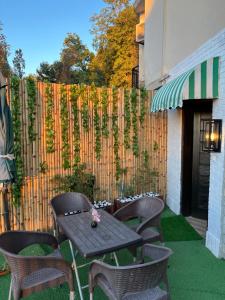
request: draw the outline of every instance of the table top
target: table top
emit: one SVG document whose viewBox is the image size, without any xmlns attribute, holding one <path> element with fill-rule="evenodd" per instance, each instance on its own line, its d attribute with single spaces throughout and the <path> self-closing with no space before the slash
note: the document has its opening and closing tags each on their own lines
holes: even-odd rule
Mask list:
<svg viewBox="0 0 225 300">
<path fill-rule="evenodd" d="M 128 246 L 137 244 L 142 241 L 142 237 L 127 226 L 115 218 L 104 210 L 98 210 L 101 217 L 100 223 L 98 223 L 97 227 L 93 228 L 91 226 L 92 219 L 91 212 L 85 212 L 78 214 L 67 216 L 61 216 L 57 217 L 58 224 L 80 253 L 83 257 L 91 257 L 96 256 L 115 251 Z"/>
</svg>

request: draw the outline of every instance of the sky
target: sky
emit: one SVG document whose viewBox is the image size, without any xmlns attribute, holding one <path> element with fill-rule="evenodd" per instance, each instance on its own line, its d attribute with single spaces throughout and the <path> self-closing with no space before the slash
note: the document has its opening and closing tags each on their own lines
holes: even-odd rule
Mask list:
<svg viewBox="0 0 225 300">
<path fill-rule="evenodd" d="M 9 59 L 10 65 L 16 49 L 21 48 L 24 55 L 26 66 L 25 74 L 30 74 L 35 73 L 41 62 L 45 61 L 51 63 L 58 59 L 62 47 L 63 41 L 67 33 L 72 32 L 77 33 L 80 37 L 83 43 L 92 51 L 92 40 L 93 36 L 90 33 L 91 23 L 90 18 L 94 13 L 98 13 L 104 5 L 103 0 L 27 0 L 10 0 L 4 2 L 4 7 L 0 11 L 0 20 L 3 25 L 3 32 L 6 36 L 11 52 Z"/>
</svg>

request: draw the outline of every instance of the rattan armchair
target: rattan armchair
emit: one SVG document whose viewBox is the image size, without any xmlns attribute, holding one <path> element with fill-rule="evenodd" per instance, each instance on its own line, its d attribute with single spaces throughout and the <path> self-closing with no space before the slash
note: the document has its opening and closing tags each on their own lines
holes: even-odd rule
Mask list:
<svg viewBox="0 0 225 300">
<path fill-rule="evenodd" d="M 57 238 L 59 242 L 61 242 L 67 239 L 67 238 L 60 228 L 58 227 L 57 222 L 57 216 L 63 215 L 66 213 L 76 211 L 89 211 L 92 207 L 92 205 L 88 198 L 83 194 L 75 192 L 66 192 L 68 193 L 63 193 L 56 196 L 51 200 L 51 205 L 53 210 L 54 224 L 56 235 Z"/>
<path fill-rule="evenodd" d="M 154 241 L 159 241 L 163 242 L 163 238 L 160 221 L 162 213 L 164 209 L 164 201 L 156 197 L 151 198 L 147 197 L 143 197 L 143 198 L 132 202 L 121 208 L 114 213 L 114 217 L 122 221 L 127 221 L 131 219 L 137 218 L 140 222 L 136 225 L 130 227 L 142 236 L 143 240 L 142 244 L 156 242 Z M 136 258 L 137 252 L 137 247 L 129 247 L 129 249 Z"/>
<path fill-rule="evenodd" d="M 70 290 L 70 300 L 74 299 L 74 286 L 72 270 L 70 266 L 62 257 L 58 248 L 58 243 L 55 237 L 47 233 L 18 231 L 10 231 L 12 232 L 7 232 L 0 235 L 0 252 L 2 252 L 6 259 L 11 270 L 11 281 L 9 295 L 9 300 L 11 299 L 12 291 L 14 296 L 14 300 L 18 300 L 23 297 L 25 297 L 35 292 L 67 282 Z M 23 256 L 19 254 L 21 250 L 32 244 L 46 244 L 51 246 L 54 248 L 54 252 L 47 256 Z"/>
<path fill-rule="evenodd" d="M 94 261 L 91 265 L 89 275 L 89 284 L 90 300 L 92 300 L 95 287 L 98 286 L 102 289 L 109 299 L 114 300 L 164 300 L 169 299 L 169 293 L 167 275 L 167 269 L 168 259 L 172 252 L 169 248 L 149 244 L 145 244 L 142 249 L 142 259 L 148 258 L 148 261 L 141 264 L 117 267 L 109 265 L 100 261 Z M 165 290 L 158 286 L 164 283 Z M 150 257 L 151 261 L 149 261 Z"/>
</svg>

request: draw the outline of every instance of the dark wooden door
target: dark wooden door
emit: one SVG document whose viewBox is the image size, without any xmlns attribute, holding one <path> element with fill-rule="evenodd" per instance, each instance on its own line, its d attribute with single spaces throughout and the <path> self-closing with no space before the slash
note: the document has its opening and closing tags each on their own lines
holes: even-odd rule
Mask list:
<svg viewBox="0 0 225 300">
<path fill-rule="evenodd" d="M 207 219 L 208 213 L 208 202 L 209 188 L 210 166 L 210 153 L 202 151 L 201 138 L 201 132 L 203 128 L 202 123 L 204 119 L 211 119 L 211 113 L 199 112 L 195 112 L 193 120 L 193 151 L 192 174 L 192 200 L 191 207 L 192 215 L 196 217 Z"/>
</svg>

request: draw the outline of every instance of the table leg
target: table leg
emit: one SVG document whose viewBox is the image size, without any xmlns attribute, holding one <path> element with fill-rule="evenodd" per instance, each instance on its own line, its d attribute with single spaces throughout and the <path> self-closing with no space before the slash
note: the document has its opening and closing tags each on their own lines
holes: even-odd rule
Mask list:
<svg viewBox="0 0 225 300">
<path fill-rule="evenodd" d="M 11 279 L 9 292 L 8 299 L 9 300 L 11 300 L 12 296 L 12 279 Z"/>
<path fill-rule="evenodd" d="M 73 246 L 70 240 L 69 239 L 69 243 L 70 247 L 73 260 L 73 266 L 75 273 L 77 283 L 78 287 L 79 295 L 80 295 L 80 299 L 83 300 L 83 295 L 81 285 L 79 276 L 78 271 L 78 270 L 75 257 L 73 249 Z"/>
<path fill-rule="evenodd" d="M 117 268 L 119 265 L 118 259 L 116 253 L 116 252 L 113 252 L 113 254 Z"/>
</svg>

